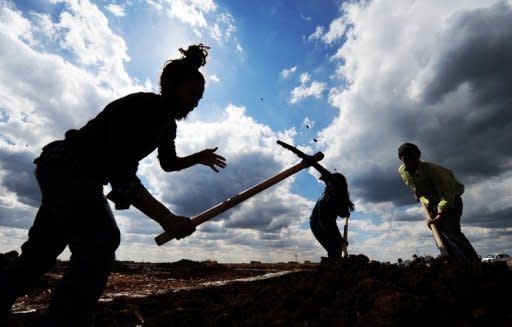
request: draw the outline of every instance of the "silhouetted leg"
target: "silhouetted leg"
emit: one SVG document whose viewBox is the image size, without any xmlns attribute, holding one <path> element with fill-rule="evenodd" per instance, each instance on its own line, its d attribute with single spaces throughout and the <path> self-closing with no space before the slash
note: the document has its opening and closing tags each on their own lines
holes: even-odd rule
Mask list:
<svg viewBox="0 0 512 327">
<path fill-rule="evenodd" d="M 456 214 L 457 220 L 457 231 L 455 239 L 457 244 L 459 244 L 459 247 L 464 254 L 467 260 L 481 261 L 476 251 L 470 242 L 462 232 L 461 230 L 461 226 L 460 222 L 463 211 L 463 203 L 461 198 L 458 198 L 456 202 L 457 204 L 457 210 Z"/>
<path fill-rule="evenodd" d="M 463 208 L 462 201 L 459 197 L 455 202 L 455 207 L 447 212 L 444 220 L 439 225 L 439 229 L 446 244 L 449 254 L 459 261 L 466 261 L 479 260 L 478 255 L 469 241 L 462 232 L 460 222 Z"/>
<path fill-rule="evenodd" d="M 319 222 L 315 220 L 310 220 L 310 227 L 312 232 L 314 236 L 320 244 L 321 244 L 323 248 L 327 250 L 328 245 L 325 239 L 326 239 L 324 232 Z"/>
<path fill-rule="evenodd" d="M 69 266 L 58 286 L 53 296 L 48 310 L 46 324 L 50 326 L 89 326 L 93 325 L 95 306 L 103 291 L 115 259 L 115 253 L 120 241 L 120 233 L 111 211 L 105 199 L 101 198 L 94 201 L 83 203 L 73 211 L 70 217 L 70 236 L 69 247 L 72 254 L 70 260 Z"/>
<path fill-rule="evenodd" d="M 336 258 L 341 257 L 341 243 L 342 237 L 340 232 L 335 222 L 333 223 L 322 223 L 315 220 L 311 220 L 310 225 L 312 232 L 315 237 L 328 253 L 328 258 Z"/>
<path fill-rule="evenodd" d="M 335 221 L 334 222 L 325 224 L 324 227 L 326 229 L 326 233 L 328 242 L 328 247 L 327 249 L 329 258 L 341 258 L 341 252 L 342 248 L 341 244 L 342 238 L 341 234 Z"/>
<path fill-rule="evenodd" d="M 9 312 L 12 305 L 17 298 L 21 296 L 49 270 L 55 263 L 57 257 L 64 249 L 66 245 L 66 241 L 60 225 L 49 208 L 43 202 L 29 231 L 29 238 L 22 246 L 22 250 L 21 254 L 8 268 L 0 278 L 0 309 L 4 315 Z"/>
</svg>

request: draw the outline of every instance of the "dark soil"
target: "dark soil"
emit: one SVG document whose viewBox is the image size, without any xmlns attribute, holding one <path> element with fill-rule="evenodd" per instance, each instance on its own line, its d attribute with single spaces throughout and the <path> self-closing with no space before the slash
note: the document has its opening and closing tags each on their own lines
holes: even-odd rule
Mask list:
<svg viewBox="0 0 512 327">
<path fill-rule="evenodd" d="M 510 307 L 510 295 L 512 291 L 512 271 L 506 262 L 490 263 L 458 263 L 416 260 L 408 265 L 403 265 L 375 262 L 362 255 L 357 255 L 336 264 L 245 264 L 232 265 L 182 260 L 178 262 L 161 264 L 118 263 L 107 288 L 103 300 L 98 304 L 96 326 L 309 326 L 512 326 L 512 311 Z M 17 309 L 31 306 L 37 308 L 35 312 L 13 314 L 14 326 L 36 326 L 39 321 L 48 297 L 48 290 L 54 286 L 65 263 L 61 263 L 51 274 L 47 274 L 39 286 L 28 296 L 17 302 Z M 219 286 L 200 286 L 203 282 L 249 277 L 272 271 L 293 271 L 279 277 L 245 282 L 234 282 Z M 132 298 L 130 294 L 144 297 Z"/>
</svg>

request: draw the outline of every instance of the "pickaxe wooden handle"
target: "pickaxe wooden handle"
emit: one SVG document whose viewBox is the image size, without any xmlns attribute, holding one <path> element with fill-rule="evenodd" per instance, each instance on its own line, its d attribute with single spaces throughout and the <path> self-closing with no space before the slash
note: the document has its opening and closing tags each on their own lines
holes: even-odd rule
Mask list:
<svg viewBox="0 0 512 327">
<path fill-rule="evenodd" d="M 441 253 L 441 255 L 448 255 L 448 252 L 446 248 L 438 230 L 435 224 L 431 224 L 430 226 L 436 245 Z M 426 215 L 427 219 L 432 220 L 431 214 L 430 213 L 425 205 L 420 201 L 421 205 Z"/>
<path fill-rule="evenodd" d="M 346 257 L 350 256 L 348 254 L 347 244 L 348 246 L 348 224 L 349 218 L 345 216 L 344 221 L 343 236 L 344 242 L 342 245 L 342 257 L 348 258 Z"/>
<path fill-rule="evenodd" d="M 191 218 L 193 222 L 196 226 L 218 215 L 251 197 L 303 169 L 310 166 L 314 162 L 322 160 L 324 156 L 323 152 L 318 152 L 307 160 L 303 160 L 299 163 L 256 185 L 238 194 Z M 175 237 L 165 232 L 157 236 L 155 240 L 158 245 L 161 245 L 173 239 Z"/>
</svg>

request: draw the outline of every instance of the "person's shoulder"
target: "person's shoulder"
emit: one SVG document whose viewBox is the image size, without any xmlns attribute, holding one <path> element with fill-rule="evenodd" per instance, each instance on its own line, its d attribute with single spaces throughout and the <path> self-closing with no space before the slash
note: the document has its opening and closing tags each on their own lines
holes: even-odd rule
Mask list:
<svg viewBox="0 0 512 327">
<path fill-rule="evenodd" d="M 131 93 L 115 100 L 108 105 L 109 109 L 118 110 L 113 108 L 118 108 L 124 110 L 122 111 L 129 110 L 130 107 L 134 110 L 138 109 L 142 107 L 147 108 L 145 109 L 156 107 L 160 104 L 160 96 L 154 93 L 148 92 L 134 92 L 136 93 Z"/>
<path fill-rule="evenodd" d="M 126 95 L 122 98 L 127 99 L 136 99 L 150 101 L 156 101 L 160 99 L 160 96 L 157 94 L 150 92 L 137 92 Z"/>
<path fill-rule="evenodd" d="M 439 164 L 432 162 L 426 161 L 422 161 L 421 160 L 420 165 L 422 165 L 426 168 L 434 170 L 448 170 L 447 168 Z"/>
<path fill-rule="evenodd" d="M 157 99 L 158 95 L 153 93 L 147 92 L 134 92 L 136 93 L 131 93 L 118 98 L 109 103 L 109 106 L 113 106 L 121 104 L 124 104 L 132 102 L 138 102 L 147 101 L 151 99 Z"/>
</svg>

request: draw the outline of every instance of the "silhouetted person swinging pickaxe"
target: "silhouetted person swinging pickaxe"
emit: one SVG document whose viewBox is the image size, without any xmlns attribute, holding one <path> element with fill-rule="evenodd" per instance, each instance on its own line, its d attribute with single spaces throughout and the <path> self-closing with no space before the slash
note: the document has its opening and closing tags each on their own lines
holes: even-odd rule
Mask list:
<svg viewBox="0 0 512 327">
<path fill-rule="evenodd" d="M 103 192 L 103 184 L 110 184 L 112 190 L 107 196 L 118 210 L 126 209 L 133 205 L 149 218 L 159 223 L 164 230 L 179 239 L 195 232 L 195 225 L 189 217 L 177 215 L 171 211 L 148 191 L 137 176 L 138 162 L 157 149 L 161 168 L 168 172 L 181 170 L 199 164 L 208 166 L 216 172 L 226 166 L 225 158 L 216 153 L 217 148 L 206 149 L 187 156 L 177 156 L 174 142 L 177 130 L 176 121 L 184 118 L 195 109 L 204 93 L 205 79 L 199 70 L 206 62 L 208 47 L 201 44 L 189 46 L 187 50 L 179 49 L 184 57 L 166 62 L 160 77 L 160 94 L 149 92 L 140 92 L 127 95 L 110 103 L 94 118 L 79 129 L 66 132 L 65 139 L 52 142 L 44 147 L 42 153 L 36 160 L 36 175 L 42 194 L 42 202 L 19 258 L 0 274 L 0 324 L 7 319 L 14 301 L 21 296 L 53 266 L 58 255 L 68 246 L 71 253 L 69 265 L 57 288 L 53 292 L 45 318 L 45 326 L 92 326 L 96 304 L 102 293 L 115 260 L 115 252 L 120 242 L 120 232 Z"/>
<path fill-rule="evenodd" d="M 281 141 L 277 141 L 278 144 L 291 151 L 301 158 L 306 161 L 311 161 L 311 166 L 321 173 L 320 180 L 324 181 L 326 185 L 323 195 L 316 203 L 310 218 L 310 226 L 314 236 L 325 249 L 328 253 L 328 261 L 336 261 L 342 256 L 348 256 L 347 247 L 348 218 L 350 217 L 350 212 L 354 210 L 354 205 L 351 201 L 349 195 L 347 182 L 345 176 L 340 173 L 331 173 L 317 162 L 310 159 L 311 157 L 294 147 Z M 344 236 L 341 235 L 336 222 L 337 216 L 345 218 L 344 227 Z"/>
</svg>

